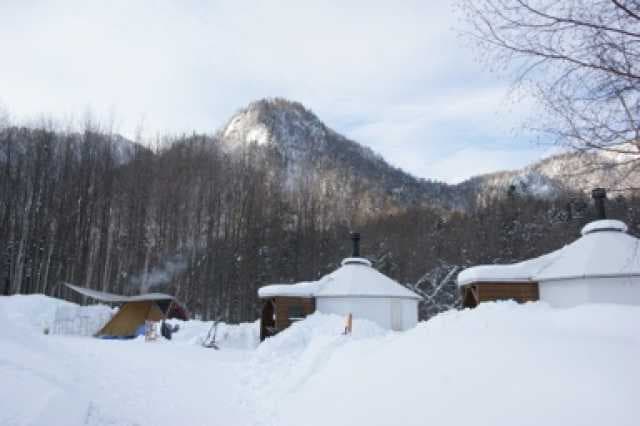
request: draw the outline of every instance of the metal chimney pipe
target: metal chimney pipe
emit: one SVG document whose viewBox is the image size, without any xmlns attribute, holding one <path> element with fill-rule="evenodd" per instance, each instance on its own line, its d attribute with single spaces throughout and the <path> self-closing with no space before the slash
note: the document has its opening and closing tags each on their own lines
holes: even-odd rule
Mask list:
<svg viewBox="0 0 640 426">
<path fill-rule="evenodd" d="M 606 219 L 605 201 L 606 199 L 606 190 L 603 188 L 596 188 L 592 190 L 592 197 L 594 200 L 596 212 L 597 219 Z"/>
<path fill-rule="evenodd" d="M 352 257 L 360 257 L 360 233 L 356 232 L 351 232 L 352 246 Z"/>
</svg>

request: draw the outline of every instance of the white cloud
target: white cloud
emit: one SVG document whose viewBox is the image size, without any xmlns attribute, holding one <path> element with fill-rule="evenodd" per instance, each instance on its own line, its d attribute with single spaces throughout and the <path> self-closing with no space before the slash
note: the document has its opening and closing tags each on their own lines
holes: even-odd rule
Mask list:
<svg viewBox="0 0 640 426">
<path fill-rule="evenodd" d="M 445 2 L 329 1 L 322 2 L 276 1 L 127 1 L 93 2 L 79 1 L 51 2 L 29 0 L 0 3 L 0 49 L 3 53 L 3 65 L 0 69 L 0 97 L 15 118 L 32 118 L 44 113 L 60 118 L 80 120 L 87 109 L 101 120 L 114 123 L 115 129 L 131 137 L 142 122 L 147 136 L 166 132 L 213 131 L 221 126 L 235 110 L 260 97 L 281 96 L 297 100 L 314 110 L 327 124 L 382 153 L 389 161 L 415 174 L 430 177 L 424 166 L 467 146 L 482 145 L 505 137 L 516 118 L 508 118 L 500 112 L 506 98 L 504 86 L 478 68 L 450 28 L 455 24 L 450 5 Z"/>
<path fill-rule="evenodd" d="M 450 181 L 456 181 L 475 175 L 477 167 L 459 167 L 457 173 L 463 173 L 461 177 L 441 172 L 445 169 L 439 165 L 439 161 L 448 161 L 447 168 L 454 159 L 462 161 L 461 153 L 477 150 L 490 150 L 500 152 L 498 158 L 507 159 L 507 153 L 513 152 L 515 159 L 529 148 L 531 152 L 539 152 L 519 130 L 519 122 L 534 108 L 529 102 L 513 103 L 509 100 L 506 87 L 475 88 L 454 90 L 443 94 L 426 95 L 423 101 L 413 105 L 387 106 L 381 105 L 379 110 L 372 110 L 366 115 L 374 117 L 373 121 L 355 125 L 347 132 L 351 138 L 368 143 L 392 163 L 416 175 Z M 484 172 L 517 167 L 504 161 L 492 161 L 492 165 L 479 168 Z M 515 164 L 526 164 L 516 160 Z M 469 170 L 466 175 L 461 170 Z"/>
<path fill-rule="evenodd" d="M 438 161 L 433 163 L 429 169 L 432 176 L 441 180 L 452 183 L 458 183 L 463 181 L 472 176 L 489 173 L 499 170 L 515 170 L 523 167 L 546 156 L 546 151 L 537 149 L 515 149 L 509 150 L 486 148 L 480 148 L 468 147 L 455 152 Z"/>
</svg>

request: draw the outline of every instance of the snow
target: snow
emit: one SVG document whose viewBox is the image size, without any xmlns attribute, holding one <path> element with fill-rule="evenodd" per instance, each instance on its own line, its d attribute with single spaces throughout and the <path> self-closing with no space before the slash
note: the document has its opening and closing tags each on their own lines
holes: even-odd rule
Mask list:
<svg viewBox="0 0 640 426">
<path fill-rule="evenodd" d="M 231 324 L 219 323 L 217 327 L 216 338 L 217 345 L 223 349 L 230 349 L 245 350 L 254 349 L 258 346 L 260 333 L 259 330 L 259 320 L 251 323 Z M 190 321 L 173 320 L 169 323 L 179 325 L 179 331 L 171 337 L 173 341 L 187 343 L 193 345 L 201 345 L 204 341 L 213 323 L 209 321 L 188 320 Z"/>
<path fill-rule="evenodd" d="M 350 257 L 343 259 L 341 262 L 341 266 L 343 266 L 347 264 L 359 264 L 371 267 L 373 265 L 372 264 L 368 259 L 359 257 Z"/>
<path fill-rule="evenodd" d="M 57 308 L 52 322 L 45 327 L 51 334 L 77 335 L 92 336 L 99 332 L 111 319 L 115 313 L 113 309 L 106 305 L 99 305 L 80 306 L 72 304 L 70 306 L 64 305 Z"/>
<path fill-rule="evenodd" d="M 288 297 L 312 297 L 317 292 L 318 284 L 317 282 L 302 282 L 294 284 L 274 284 L 262 287 L 258 291 L 259 298 L 267 298 L 279 296 Z"/>
<path fill-rule="evenodd" d="M 462 286 L 475 282 L 537 282 L 566 279 L 595 277 L 599 278 L 632 277 L 640 274 L 640 240 L 626 233 L 627 227 L 624 223 L 616 220 L 599 220 L 587 224 L 581 231 L 582 237 L 558 250 L 537 258 L 510 265 L 479 265 L 464 270 L 458 276 L 458 285 Z"/>
<path fill-rule="evenodd" d="M 603 220 L 598 220 L 591 222 L 583 227 L 581 231 L 581 235 L 585 235 L 589 233 L 606 230 L 613 230 L 627 233 L 628 229 L 627 225 L 623 222 L 618 220 L 609 220 L 605 219 Z"/>
<path fill-rule="evenodd" d="M 602 231 L 585 233 L 582 237 L 561 249 L 561 253 L 554 262 L 533 277 L 539 281 L 573 278 L 630 276 L 640 274 L 640 240 L 628 234 L 619 231 L 601 230 Z"/>
<path fill-rule="evenodd" d="M 365 264 L 349 262 L 344 264 L 335 271 L 323 277 L 319 281 L 319 290 L 315 296 L 319 298 L 326 297 L 386 297 L 416 299 L 421 299 L 418 295 L 389 278 L 375 269 Z"/>
<path fill-rule="evenodd" d="M 507 302 L 482 305 L 474 311 L 450 312 L 440 315 L 408 332 L 388 335 L 338 347 L 325 362 L 322 371 L 316 371 L 299 390 L 290 394 L 280 409 L 280 424 L 333 425 L 387 425 L 391 424 L 416 425 L 493 425 L 636 424 L 635 400 L 640 390 L 640 368 L 635 361 L 640 353 L 640 343 L 637 331 L 639 308 L 625 309 L 615 306 L 587 306 L 564 311 L 552 309 L 542 304 L 520 306 Z"/>
<path fill-rule="evenodd" d="M 45 296 L 40 294 L 34 295 L 15 295 L 8 298 L 4 297 L 0 297 L 0 314 L 1 324 L 6 322 L 22 327 L 28 327 L 43 333 L 45 328 L 50 328 L 54 321 L 57 311 L 62 308 L 74 308 L 79 305 L 62 300 Z M 0 327 L 1 332 L 3 327 Z"/>
<path fill-rule="evenodd" d="M 267 126 L 259 121 L 259 111 L 255 108 L 250 107 L 245 111 L 241 112 L 234 116 L 223 130 L 223 136 L 225 140 L 237 143 L 249 144 L 254 142 L 260 145 L 264 145 L 269 143 L 271 139 L 271 135 Z"/>
<path fill-rule="evenodd" d="M 167 300 L 175 300 L 174 296 L 162 293 L 147 293 L 130 296 L 121 295 L 99 291 L 93 289 L 77 286 L 65 282 L 65 286 L 88 297 L 98 300 L 111 303 L 120 302 L 151 301 L 150 300 L 156 301 Z"/>
<path fill-rule="evenodd" d="M 196 321 L 191 324 L 182 323 L 183 328 L 172 341 L 160 340 L 148 343 L 141 339 L 122 341 L 104 340 L 87 337 L 44 335 L 41 326 L 52 321 L 58 306 L 71 304 L 42 296 L 13 296 L 0 298 L 0 375 L 2 382 L 0 389 L 0 422 L 3 426 L 24 425 L 163 425 L 186 424 L 251 424 L 244 411 L 239 392 L 233 388 L 247 354 L 247 346 L 239 350 L 232 349 L 222 343 L 223 350 L 206 349 L 189 341 L 193 334 L 201 332 L 203 337 L 211 324 Z M 250 325 L 240 325 L 241 334 L 246 334 Z M 218 335 L 224 337 L 224 327 Z M 191 325 L 200 331 L 190 330 Z"/>
<path fill-rule="evenodd" d="M 557 251 L 535 258 L 512 264 L 480 265 L 468 268 L 459 273 L 457 279 L 458 286 L 464 286 L 472 283 L 481 282 L 501 283 L 530 282 L 534 281 L 534 276 L 542 269 L 547 266 L 557 258 L 562 252 Z"/>
<path fill-rule="evenodd" d="M 353 319 L 353 332 L 350 336 L 343 335 L 345 318 L 335 315 L 315 313 L 304 320 L 295 323 L 284 331 L 262 343 L 253 355 L 243 380 L 254 400 L 254 414 L 266 424 L 283 425 L 280 419 L 283 411 L 289 409 L 288 400 L 305 387 L 305 384 L 317 374 L 321 373 L 337 349 L 355 342 L 363 342 L 373 338 L 383 336 L 389 333 L 372 322 L 358 319 Z M 318 411 L 318 402 L 310 401 L 306 404 L 314 417 Z M 308 425 L 311 419 L 302 419 L 300 424 Z M 330 385 L 334 390 L 342 381 Z M 319 403 L 324 406 L 325 400 Z M 337 393 L 335 397 L 342 397 Z"/>
<path fill-rule="evenodd" d="M 314 282 L 304 282 L 290 285 L 282 284 L 269 285 L 258 290 L 259 297 L 290 296 L 325 298 L 341 297 L 384 298 L 422 299 L 418 295 L 371 267 L 371 263 L 367 259 L 361 258 L 347 258 L 342 261 L 340 268 Z"/>
<path fill-rule="evenodd" d="M 221 350 L 206 349 L 198 345 L 212 323 L 197 321 L 180 322 L 181 329 L 171 341 L 146 342 L 142 339 L 117 341 L 71 336 L 43 335 L 41 326 L 51 320 L 58 306 L 68 303 L 42 296 L 0 296 L 0 425 L 173 425 L 177 424 L 290 425 L 443 425 L 636 425 L 636 400 L 640 392 L 640 333 L 640 306 L 589 305 L 557 310 L 541 302 L 519 305 L 512 302 L 483 303 L 477 309 L 445 312 L 404 333 L 387 331 L 370 322 L 354 318 L 352 335 L 343 335 L 344 317 L 316 313 L 257 346 L 257 323 L 221 326 Z"/>
</svg>

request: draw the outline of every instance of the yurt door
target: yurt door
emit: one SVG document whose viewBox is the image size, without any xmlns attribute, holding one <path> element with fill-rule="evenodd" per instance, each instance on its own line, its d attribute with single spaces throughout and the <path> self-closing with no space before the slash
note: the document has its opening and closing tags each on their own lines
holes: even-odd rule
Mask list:
<svg viewBox="0 0 640 426">
<path fill-rule="evenodd" d="M 402 306 L 401 301 L 397 300 L 391 300 L 391 329 L 395 331 L 402 331 Z"/>
</svg>

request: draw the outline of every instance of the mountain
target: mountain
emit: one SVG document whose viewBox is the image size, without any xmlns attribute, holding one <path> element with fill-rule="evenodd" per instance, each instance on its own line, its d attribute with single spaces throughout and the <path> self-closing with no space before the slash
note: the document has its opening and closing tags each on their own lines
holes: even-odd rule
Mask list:
<svg viewBox="0 0 640 426">
<path fill-rule="evenodd" d="M 445 183 L 417 178 L 389 164 L 378 153 L 347 138 L 326 126 L 315 114 L 299 103 L 277 98 L 260 100 L 252 103 L 234 115 L 220 131 L 218 136 L 231 151 L 242 151 L 251 146 L 275 151 L 280 156 L 289 188 L 294 189 L 303 182 L 310 184 L 318 195 L 343 198 L 346 203 L 351 198 L 352 203 L 369 214 L 384 210 L 391 211 L 413 205 L 427 205 L 444 208 L 459 207 L 460 201 L 455 187 Z"/>
<path fill-rule="evenodd" d="M 564 153 L 547 158 L 519 170 L 497 172 L 473 177 L 457 185 L 417 178 L 389 164 L 377 153 L 329 128 L 312 112 L 299 103 L 277 98 L 255 101 L 235 114 L 220 131 L 218 136 L 230 150 L 242 151 L 250 146 L 274 150 L 281 158 L 288 187 L 293 190 L 300 181 L 310 182 L 324 199 L 343 196 L 345 204 L 349 197 L 360 199 L 355 204 L 369 213 L 386 212 L 417 205 L 445 209 L 465 210 L 477 205 L 485 205 L 488 200 L 505 196 L 511 192 L 521 195 L 552 199 L 563 194 L 585 192 L 595 187 L 616 188 L 640 187 L 640 176 L 630 155 L 601 152 Z"/>
<path fill-rule="evenodd" d="M 483 206 L 491 199 L 503 197 L 510 193 L 550 199 L 566 194 L 586 192 L 597 186 L 619 189 L 640 187 L 640 173 L 637 169 L 634 155 L 611 152 L 570 152 L 549 157 L 519 170 L 503 171 L 476 176 L 456 185 L 416 177 L 386 162 L 383 157 L 369 148 L 349 139 L 328 127 L 311 111 L 299 103 L 280 98 L 256 100 L 233 115 L 217 133 L 217 138 L 228 151 L 239 153 L 254 149 L 278 160 L 270 162 L 270 167 L 275 165 L 285 187 L 292 192 L 304 190 L 312 195 L 317 203 L 333 203 L 332 210 L 342 210 L 342 219 L 353 218 L 355 213 L 367 216 L 392 213 L 414 206 L 424 206 L 445 210 L 466 210 L 478 205 Z M 112 152 L 116 167 L 128 163 L 138 150 L 148 149 L 119 135 L 85 132 L 69 134 L 65 141 L 78 156 L 84 155 L 81 146 L 93 146 L 87 153 L 106 147 Z M 29 139 L 18 134 L 43 132 L 43 130 L 11 127 L 0 131 L 16 133 L 18 139 Z M 35 152 L 35 146 L 25 142 L 14 146 L 20 153 Z M 5 149 L 0 148 L 0 163 L 6 160 Z M 621 146 L 617 151 L 632 151 L 634 146 Z M 630 191 L 619 191 L 624 195 Z"/>
<path fill-rule="evenodd" d="M 253 320 L 260 307 L 256 289 L 264 283 L 284 283 L 312 279 L 332 270 L 349 251 L 348 229 L 357 229 L 365 235 L 362 252 L 378 260 L 377 266 L 399 282 L 412 283 L 426 276 L 434 289 L 444 271 L 472 264 L 519 261 L 556 249 L 574 237 L 589 215 L 584 197 L 574 203 L 529 202 L 495 204 L 482 211 L 471 208 L 494 194 L 499 197 L 517 191 L 537 196 L 554 196 L 569 188 L 587 189 L 615 175 L 609 170 L 572 178 L 564 175 L 589 163 L 587 156 L 564 155 L 545 160 L 519 171 L 480 176 L 457 186 L 418 179 L 386 163 L 379 155 L 331 130 L 301 104 L 276 99 L 255 102 L 240 111 L 215 135 L 180 136 L 150 150 L 113 135 L 99 131 L 57 132 L 44 128 L 0 127 L 0 293 L 41 293 L 62 295 L 60 281 L 111 292 L 132 294 L 155 283 L 164 287 L 153 289 L 177 294 L 189 307 L 205 317 L 241 321 Z M 638 229 L 638 200 L 611 204 L 612 217 L 624 219 L 634 231 Z M 618 165 L 623 159 L 612 156 L 606 160 Z M 622 165 L 631 176 L 633 166 Z M 464 210 L 459 214 L 447 214 L 454 209 Z"/>
<path fill-rule="evenodd" d="M 492 197 L 498 197 L 511 191 L 543 198 L 554 198 L 562 194 L 581 193 L 587 192 L 596 187 L 603 187 L 618 195 L 628 195 L 636 188 L 640 187 L 640 170 L 638 170 L 637 155 L 631 154 L 633 146 L 620 146 L 615 148 L 620 152 L 599 151 L 587 152 L 570 152 L 552 156 L 539 161 L 519 170 L 497 172 L 474 177 L 458 185 L 459 190 L 474 198 L 475 202 L 482 203 Z"/>
</svg>

